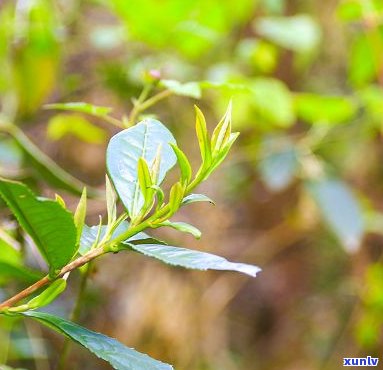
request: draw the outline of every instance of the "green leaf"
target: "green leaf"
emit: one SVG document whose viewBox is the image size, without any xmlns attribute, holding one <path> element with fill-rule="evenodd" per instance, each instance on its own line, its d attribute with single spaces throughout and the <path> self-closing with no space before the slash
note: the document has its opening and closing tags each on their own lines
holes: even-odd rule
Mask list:
<svg viewBox="0 0 383 370">
<path fill-rule="evenodd" d="M 193 82 L 181 83 L 177 81 L 173 80 L 161 80 L 160 85 L 166 88 L 171 91 L 175 94 L 180 96 L 184 96 L 191 97 L 196 99 L 200 99 L 201 97 L 201 90 L 199 85 L 197 82 Z"/>
<path fill-rule="evenodd" d="M 223 117 L 214 130 L 212 135 L 211 144 L 213 155 L 218 152 L 219 152 L 221 148 L 225 146 L 230 137 L 231 131 L 231 127 L 232 103 L 231 100 Z"/>
<path fill-rule="evenodd" d="M 192 169 L 190 163 L 188 159 L 184 153 L 177 145 L 173 144 L 171 144 L 171 146 L 177 158 L 178 163 L 181 171 L 181 180 L 183 184 L 187 184 L 190 182 L 192 175 Z"/>
<path fill-rule="evenodd" d="M 52 140 L 59 140 L 68 135 L 72 135 L 85 142 L 93 144 L 101 144 L 105 142 L 107 136 L 105 130 L 94 125 L 87 120 L 83 117 L 79 115 L 69 114 L 58 114 L 51 118 L 49 121 L 47 129 L 47 136 Z"/>
<path fill-rule="evenodd" d="M 131 218 L 133 218 L 138 215 L 144 203 L 144 199 L 140 191 L 140 187 L 137 177 L 137 170 L 139 158 L 143 157 L 150 166 L 157 153 L 158 147 L 161 147 L 161 158 L 157 183 L 158 186 L 163 180 L 166 174 L 176 163 L 176 157 L 169 143 L 176 143 L 174 138 L 170 132 L 163 124 L 156 120 L 151 119 L 147 119 L 130 128 L 122 131 L 113 137 L 108 145 L 107 154 L 107 166 L 110 177 L 120 198 L 128 212 Z"/>
<path fill-rule="evenodd" d="M 232 146 L 239 135 L 239 133 L 232 133 L 229 138 L 225 146 L 221 149 L 219 153 L 217 153 L 212 164 L 208 170 L 203 178 L 203 180 L 204 180 L 209 177 L 212 172 L 221 164 L 228 154 Z"/>
<path fill-rule="evenodd" d="M 201 194 L 189 194 L 188 196 L 184 197 L 182 201 L 182 205 L 185 205 L 197 202 L 208 202 L 212 204 L 215 204 L 214 201 L 205 195 Z"/>
<path fill-rule="evenodd" d="M 59 278 L 51 283 L 44 291 L 37 296 L 30 300 L 27 304 L 30 309 L 34 309 L 46 306 L 48 305 L 62 293 L 66 288 L 67 283 L 65 278 Z"/>
<path fill-rule="evenodd" d="M 58 203 L 49 199 L 36 197 L 28 187 L 23 184 L 0 178 L 0 194 L 16 217 L 23 229 L 31 236 L 42 255 L 50 267 L 51 273 L 55 270 L 60 269 L 68 263 L 76 253 L 76 245 L 77 233 L 72 214 L 66 210 Z"/>
<path fill-rule="evenodd" d="M 49 305 L 55 299 L 65 290 L 66 286 L 66 279 L 60 278 L 51 283 L 44 291 L 35 297 L 31 299 L 28 303 L 18 306 L 8 308 L 7 311 L 12 313 L 23 312 L 35 309 Z"/>
<path fill-rule="evenodd" d="M 262 270 L 259 267 L 247 264 L 230 262 L 223 258 L 209 253 L 171 246 L 167 246 L 154 244 L 147 244 L 145 245 L 131 245 L 132 249 L 147 256 L 152 257 L 171 265 L 184 267 L 185 268 L 201 270 L 219 270 L 236 271 L 255 277 L 257 273 Z"/>
<path fill-rule="evenodd" d="M 85 223 L 86 214 L 87 210 L 87 190 L 85 186 L 84 188 L 81 197 L 75 212 L 74 217 L 74 222 L 77 229 L 77 244 L 79 243 L 81 236 L 83 227 Z"/>
<path fill-rule="evenodd" d="M 59 103 L 44 105 L 44 109 L 53 109 L 78 112 L 84 113 L 98 117 L 103 117 L 109 114 L 112 110 L 111 108 L 107 107 L 98 106 L 87 103 L 81 102 L 70 102 L 66 103 Z"/>
<path fill-rule="evenodd" d="M 208 135 L 206 121 L 204 116 L 201 110 L 195 105 L 196 117 L 196 132 L 199 144 L 202 160 L 202 164 L 201 168 L 205 168 L 209 166 L 211 162 L 211 156 L 212 158 L 210 139 Z"/>
<path fill-rule="evenodd" d="M 171 211 L 170 214 L 174 214 L 179 208 L 181 204 L 182 200 L 184 196 L 184 187 L 180 184 L 182 183 L 177 182 L 172 186 L 170 190 L 169 201 L 169 206 Z"/>
<path fill-rule="evenodd" d="M 355 102 L 348 97 L 340 96 L 323 96 L 315 94 L 304 93 L 295 95 L 295 106 L 298 117 L 310 123 L 317 124 L 336 124 L 348 121 L 356 114 L 358 108 Z"/>
<path fill-rule="evenodd" d="M 309 52 L 315 49 L 319 44 L 321 37 L 321 31 L 316 21 L 311 17 L 307 15 L 294 15 L 296 16 L 285 17 L 265 17 L 257 19 L 255 26 L 255 30 L 262 36 L 278 45 L 291 50 L 299 52 Z"/>
<path fill-rule="evenodd" d="M 117 201 L 115 192 L 110 181 L 108 176 L 106 174 L 106 201 L 107 205 L 108 223 L 109 226 L 113 224 L 116 220 L 117 216 L 117 212 L 116 201 Z"/>
<path fill-rule="evenodd" d="M 197 228 L 192 225 L 189 224 L 184 222 L 172 222 L 167 220 L 158 225 L 160 226 L 167 226 L 179 231 L 189 233 L 195 237 L 196 239 L 200 239 L 202 235 L 201 231 Z"/>
<path fill-rule="evenodd" d="M 79 253 L 83 255 L 89 251 L 94 244 L 97 238 L 99 231 L 99 225 L 88 227 L 90 226 L 84 225 L 83 231 L 80 244 L 80 248 Z M 145 244 L 154 242 L 161 244 L 164 242 L 158 240 L 143 232 L 140 232 L 124 242 Z M 123 221 L 117 227 L 112 234 L 111 239 L 112 240 L 119 236 L 128 230 L 129 226 L 129 222 Z M 103 239 L 106 234 L 108 227 L 102 224 L 100 232 L 100 239 Z M 120 244 L 118 248 L 126 249 L 125 245 Z"/>
<path fill-rule="evenodd" d="M 151 188 L 153 185 L 149 168 L 147 163 L 145 159 L 141 157 L 140 157 L 138 161 L 138 178 L 141 191 L 145 201 L 145 206 L 150 204 L 152 202 L 155 191 Z"/>
<path fill-rule="evenodd" d="M 355 252 L 360 245 L 364 232 L 364 224 L 361 209 L 357 200 L 346 184 L 339 180 L 329 179 L 320 179 L 322 180 L 311 181 L 307 183 L 308 189 L 317 203 L 325 220 L 329 226 L 342 243 L 346 250 L 350 252 Z"/>
<path fill-rule="evenodd" d="M 125 346 L 116 340 L 99 333 L 89 330 L 74 323 L 56 316 L 41 312 L 35 312 L 31 311 L 23 313 L 24 316 L 33 318 L 52 329 L 68 337 L 73 341 L 81 345 L 100 358 L 110 363 L 113 368 L 117 370 L 173 370 L 172 366 L 153 359 L 146 355 Z"/>
</svg>

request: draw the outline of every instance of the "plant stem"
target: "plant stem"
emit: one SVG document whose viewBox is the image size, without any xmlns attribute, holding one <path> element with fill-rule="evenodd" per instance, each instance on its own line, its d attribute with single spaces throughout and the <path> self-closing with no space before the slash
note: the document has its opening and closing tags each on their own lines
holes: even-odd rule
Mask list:
<svg viewBox="0 0 383 370">
<path fill-rule="evenodd" d="M 79 257 L 62 268 L 60 272 L 56 277 L 56 279 L 62 277 L 67 273 L 84 265 L 98 257 L 106 253 L 119 251 L 115 248 L 120 243 L 126 240 L 149 227 L 153 227 L 153 222 L 164 216 L 169 212 L 170 208 L 169 204 L 167 204 L 145 220 L 136 225 L 130 227 L 129 229 L 112 240 L 101 244 L 84 255 Z M 39 289 L 52 282 L 47 275 L 45 277 L 0 304 L 0 311 L 13 306 L 13 305 L 32 294 Z M 193 181 L 186 189 L 184 196 L 191 192 L 198 183 Z"/>
<path fill-rule="evenodd" d="M 86 290 L 87 283 L 92 267 L 91 261 L 86 267 L 85 271 L 81 277 L 80 285 L 76 299 L 76 301 L 70 316 L 70 320 L 76 322 L 78 321 L 81 312 L 81 308 L 85 294 Z M 67 361 L 70 351 L 70 347 L 72 342 L 66 337 L 64 341 L 63 347 L 60 356 L 59 361 L 57 366 L 57 370 L 65 370 L 67 367 Z"/>
<path fill-rule="evenodd" d="M 0 304 L 0 310 L 5 309 L 11 307 L 18 302 L 23 299 L 29 296 L 46 285 L 50 284 L 53 281 L 47 276 L 44 277 L 32 285 L 5 301 Z M 55 279 L 63 277 L 66 273 L 78 268 L 82 266 L 105 253 L 103 246 L 93 249 L 83 256 L 78 258 L 62 268 L 60 272 Z"/>
<path fill-rule="evenodd" d="M 147 109 L 157 103 L 161 100 L 166 98 L 173 94 L 173 92 L 169 90 L 165 90 L 142 102 L 138 101 L 132 110 L 129 116 L 128 121 L 132 126 L 135 122 L 137 118 L 138 114 L 139 114 Z"/>
</svg>

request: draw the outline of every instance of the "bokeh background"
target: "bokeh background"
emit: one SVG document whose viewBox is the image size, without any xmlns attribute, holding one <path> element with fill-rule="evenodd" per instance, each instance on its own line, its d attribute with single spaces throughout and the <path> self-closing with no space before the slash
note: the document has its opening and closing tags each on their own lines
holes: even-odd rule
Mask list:
<svg viewBox="0 0 383 370">
<path fill-rule="evenodd" d="M 112 108 L 111 117 L 127 116 L 144 86 L 158 78 L 154 92 L 169 91 L 168 96 L 143 114 L 155 116 L 173 130 L 181 148 L 187 152 L 196 167 L 200 161 L 194 130 L 194 103 L 205 112 L 210 130 L 218 121 L 232 97 L 234 130 L 242 133 L 224 166 L 200 188 L 216 201 L 216 206 L 200 203 L 183 209 L 177 219 L 193 223 L 204 232 L 200 242 L 171 230 L 158 230 L 157 235 L 178 245 L 212 252 L 234 260 L 260 265 L 264 271 L 255 279 L 233 273 L 195 272 L 172 268 L 138 255 L 124 254 L 109 256 L 96 263 L 82 307 L 80 324 L 104 333 L 183 370 L 310 370 L 340 368 L 343 357 L 380 356 L 382 347 L 383 297 L 382 233 L 383 229 L 383 0 L 196 0 L 192 1 L 172 0 L 0 0 L 0 122 L 13 122 L 43 152 L 74 177 L 102 191 L 105 178 L 105 150 L 109 138 L 119 130 L 104 119 L 85 114 L 42 109 L 48 103 L 83 102 Z M 35 370 L 54 370 L 63 339 L 34 323 L 0 320 L 0 362 L 16 368 Z M 36 191 L 49 196 L 59 193 L 73 210 L 79 199 L 51 165 L 38 166 L 32 152 L 0 129 L 0 175 L 28 182 Z M 73 345 L 68 369 L 109 369 L 109 365 Z M 67 317 L 77 292 L 79 276 L 73 273 L 69 290 L 50 309 Z M 0 271 L 0 297 L 5 297 L 26 284 Z M 90 201 L 87 223 L 93 225 L 106 213 L 103 201 L 96 199 Z M 17 232 L 17 227 L 3 207 L 1 230 Z M 28 251 L 28 261 L 35 269 L 40 262 Z"/>
</svg>

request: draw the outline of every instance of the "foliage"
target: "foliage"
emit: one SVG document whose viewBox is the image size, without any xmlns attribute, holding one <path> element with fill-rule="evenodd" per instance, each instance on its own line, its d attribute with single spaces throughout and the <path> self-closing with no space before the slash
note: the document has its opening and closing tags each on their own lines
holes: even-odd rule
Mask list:
<svg viewBox="0 0 383 370">
<path fill-rule="evenodd" d="M 257 297 L 251 287 L 229 281 L 220 291 L 221 315 L 212 315 L 205 295 L 194 338 L 188 331 L 189 350 L 169 350 L 177 340 L 167 332 L 154 345 L 144 329 L 138 337 L 154 353 L 187 369 L 257 368 L 302 367 L 294 357 L 298 353 L 305 367 L 334 367 L 340 344 L 351 350 L 358 346 L 375 350 L 381 348 L 380 287 L 382 219 L 381 208 L 382 171 L 380 166 L 383 106 L 382 69 L 383 64 L 382 1 L 342 0 L 338 2 L 267 0 L 210 1 L 148 0 L 141 1 L 101 0 L 89 2 L 36 0 L 28 2 L 5 1 L 0 6 L 0 165 L 0 189 L 5 201 L 1 203 L 0 242 L 0 296 L 5 299 L 11 292 L 44 278 L 48 287 L 69 276 L 61 274 L 71 262 L 100 253 L 128 251 L 133 261 L 141 254 L 169 264 L 200 269 L 233 269 L 254 275 L 257 270 L 232 263 L 203 252 L 176 247 L 181 241 L 171 239 L 169 230 L 177 230 L 199 239 L 204 229 L 232 259 L 242 255 L 267 267 L 263 279 L 256 279 Z M 234 104 L 209 136 L 204 115 L 196 108 L 196 127 L 201 165 L 193 172 L 197 159 L 191 136 L 190 102 L 199 99 L 208 120 L 221 114 L 231 98 Z M 222 162 L 237 139 L 231 160 L 201 192 L 208 190 L 218 205 L 213 217 L 201 203 L 190 205 L 190 220 L 183 206 L 198 202 L 214 203 L 205 195 L 194 188 L 209 177 Z M 151 323 L 154 333 L 163 329 L 157 315 L 173 315 L 165 298 L 153 308 Z M 279 354 L 285 329 L 297 349 L 277 356 L 265 356 L 262 347 L 274 342 L 271 351 Z M 218 321 L 222 336 L 202 345 L 205 329 Z M 317 300 L 323 306 L 328 325 L 317 327 Z M 100 198 L 106 198 L 105 217 L 97 221 Z M 199 278 L 193 281 L 198 298 L 201 289 L 212 292 Z M 144 280 L 144 271 L 132 270 L 136 287 Z M 93 270 L 90 264 L 79 269 L 85 281 Z M 172 297 L 188 289 L 174 286 L 168 292 Z M 43 294 L 40 304 L 52 301 L 50 292 L 35 292 Z M 72 297 L 76 274 L 64 294 Z M 20 302 L 21 311 L 36 304 L 28 300 Z M 9 333 L 8 322 L 21 318 L 4 318 L 4 332 Z M 168 285 L 164 272 L 155 283 Z M 62 298 L 53 301 L 52 312 L 66 314 L 54 305 Z M 308 317 L 302 325 L 293 320 L 300 316 Z M 195 308 L 195 299 L 189 297 L 189 309 Z M 179 334 L 178 343 L 185 343 L 186 334 Z M 99 304 L 99 316 L 105 314 L 103 304 Z M 0 362 L 9 355 L 0 351 Z M 38 266 L 47 262 L 47 271 Z M 177 163 L 178 177 L 172 169 Z M 242 131 L 239 139 L 233 131 Z M 223 287 L 219 279 L 214 286 Z M 243 316 L 243 325 L 236 319 Z"/>
</svg>

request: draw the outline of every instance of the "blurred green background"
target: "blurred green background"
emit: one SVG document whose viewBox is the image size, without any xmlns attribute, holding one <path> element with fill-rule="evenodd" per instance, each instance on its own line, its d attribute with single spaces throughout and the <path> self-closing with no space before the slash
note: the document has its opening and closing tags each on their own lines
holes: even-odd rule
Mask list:
<svg viewBox="0 0 383 370">
<path fill-rule="evenodd" d="M 111 117 L 127 116 L 145 85 L 156 85 L 153 93 L 166 91 L 162 100 L 142 114 L 155 116 L 174 131 L 180 146 L 190 155 L 194 165 L 199 161 L 194 129 L 194 103 L 205 112 L 210 128 L 218 121 L 232 97 L 234 130 L 242 132 L 239 141 L 219 172 L 204 185 L 203 191 L 216 201 L 216 207 L 197 204 L 181 212 L 184 221 L 192 222 L 204 232 L 200 242 L 172 231 L 158 233 L 170 241 L 261 266 L 264 270 L 255 280 L 229 273 L 203 273 L 173 269 L 134 255 L 109 256 L 98 263 L 91 280 L 80 320 L 83 325 L 119 339 L 123 343 L 170 363 L 180 370 L 338 369 L 344 357 L 380 356 L 383 342 L 383 212 L 383 0 L 235 0 L 129 0 L 0 0 L 0 167 L 0 175 L 28 182 L 39 192 L 51 196 L 58 192 L 72 209 L 76 206 L 79 183 L 53 164 L 38 149 L 79 180 L 102 190 L 105 173 L 105 149 L 109 138 L 118 131 L 104 116 L 42 109 L 46 103 L 85 102 L 112 109 Z M 22 323 L 0 318 L 0 361 L 16 368 L 35 370 L 53 370 L 62 345 L 61 339 L 31 322 Z M 110 368 L 77 346 L 70 356 L 71 369 L 106 369 Z M 70 289 L 51 309 L 67 316 L 76 293 L 77 275 L 72 277 Z M 27 284 L 0 269 L 0 298 Z M 5 208 L 0 208 L 2 230 L 16 234 L 20 232 Z M 98 223 L 98 214 L 105 215 L 102 201 L 95 199 L 91 203 L 88 224 Z M 1 123 L 14 122 L 22 131 L 10 136 Z M 39 267 L 36 255 L 25 253 L 30 267 Z M 0 263 L 12 258 L 2 253 Z M 38 147 L 30 149 L 28 138 Z"/>
</svg>

